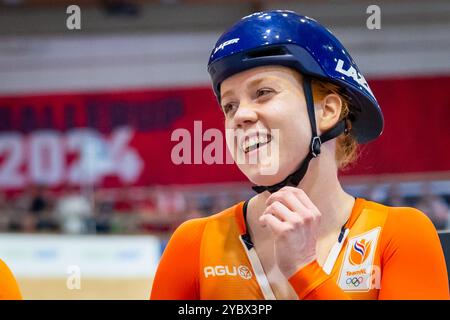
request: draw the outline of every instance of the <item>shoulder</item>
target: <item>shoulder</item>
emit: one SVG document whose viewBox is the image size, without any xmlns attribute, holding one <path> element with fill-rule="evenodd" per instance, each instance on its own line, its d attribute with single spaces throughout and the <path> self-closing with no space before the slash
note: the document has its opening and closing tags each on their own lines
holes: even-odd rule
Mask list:
<svg viewBox="0 0 450 320">
<path fill-rule="evenodd" d="M 428 216 L 423 212 L 415 208 L 409 207 L 392 207 L 379 204 L 379 206 L 384 208 L 386 214 L 386 218 L 381 237 L 381 245 L 386 249 L 385 254 L 388 256 L 399 250 L 407 252 L 413 249 L 418 253 L 422 251 L 440 250 L 440 241 L 436 229 Z"/>
<path fill-rule="evenodd" d="M 219 224 L 223 226 L 227 225 L 236 224 L 239 219 L 237 216 L 242 210 L 243 202 L 240 202 L 222 211 L 203 218 L 198 218 L 187 220 L 177 227 L 172 237 L 178 239 L 183 240 L 197 238 L 195 239 L 200 239 L 205 229 L 208 225 Z"/>
<path fill-rule="evenodd" d="M 418 209 L 410 207 L 388 207 L 388 212 L 387 223 L 389 227 L 395 228 L 399 230 L 420 231 L 436 232 L 435 228 L 432 222 L 428 216 L 423 212 Z"/>
<path fill-rule="evenodd" d="M 15 300 L 22 299 L 20 291 L 17 283 L 15 278 L 13 274 L 4 261 L 0 260 L 0 300 L 7 299 L 11 299 Z"/>
<path fill-rule="evenodd" d="M 376 202 L 365 200 L 365 208 L 371 210 L 373 215 L 385 215 L 385 227 L 395 227 L 397 230 L 406 228 L 411 227 L 422 229 L 423 228 L 428 229 L 431 227 L 433 230 L 434 228 L 433 224 L 428 216 L 423 212 L 418 209 L 411 207 L 393 207 L 384 205 Z"/>
<path fill-rule="evenodd" d="M 385 210 L 386 220 L 381 234 L 380 247 L 381 281 L 380 286 L 381 290 L 379 298 L 384 299 L 448 299 L 448 282 L 445 259 L 437 232 L 432 222 L 425 213 L 415 208 L 407 207 L 392 207 L 379 205 Z"/>
<path fill-rule="evenodd" d="M 10 269 L 8 267 L 5 262 L 1 259 L 0 260 L 0 273 L 1 277 L 4 277 L 6 273 L 7 274 L 10 275 L 11 273 Z"/>
</svg>

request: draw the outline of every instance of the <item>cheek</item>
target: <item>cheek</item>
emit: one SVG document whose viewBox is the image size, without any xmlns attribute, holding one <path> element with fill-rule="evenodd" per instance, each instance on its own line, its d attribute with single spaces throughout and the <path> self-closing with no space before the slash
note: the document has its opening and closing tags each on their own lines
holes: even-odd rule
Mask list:
<svg viewBox="0 0 450 320">
<path fill-rule="evenodd" d="M 226 146 L 231 155 L 234 160 L 236 159 L 237 153 L 236 155 L 238 145 L 237 142 L 238 138 L 237 135 L 237 131 L 233 129 L 227 121 L 225 121 L 225 138 Z"/>
<path fill-rule="evenodd" d="M 289 116 L 284 118 L 282 126 L 280 124 L 280 152 L 282 161 L 298 163 L 302 159 L 305 157 L 309 147 L 311 136 L 311 130 L 309 121 L 306 115 L 301 112 L 301 110 L 292 110 Z"/>
<path fill-rule="evenodd" d="M 237 144 L 232 142 L 232 140 L 228 138 L 226 138 L 226 147 L 228 151 L 234 160 L 236 161 L 237 155 L 237 150 L 236 146 Z"/>
</svg>

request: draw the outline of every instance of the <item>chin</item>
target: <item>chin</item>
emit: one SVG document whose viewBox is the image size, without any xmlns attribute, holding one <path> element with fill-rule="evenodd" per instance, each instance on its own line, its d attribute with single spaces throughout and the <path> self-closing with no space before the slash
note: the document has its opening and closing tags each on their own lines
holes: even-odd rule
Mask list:
<svg viewBox="0 0 450 320">
<path fill-rule="evenodd" d="M 275 170 L 275 168 L 265 168 L 258 165 L 251 165 L 253 166 L 238 167 L 246 176 L 251 183 L 258 185 L 262 185 L 267 186 L 276 184 L 280 182 L 286 178 L 289 174 L 291 173 L 285 170 Z"/>
<path fill-rule="evenodd" d="M 297 154 L 291 157 L 287 157 L 283 158 L 280 162 L 267 161 L 266 163 L 270 163 L 270 166 L 267 165 L 265 166 L 261 164 L 254 164 L 238 165 L 239 168 L 248 179 L 250 181 L 254 184 L 259 185 L 268 186 L 276 184 L 284 180 L 287 176 L 291 174 L 297 169 L 298 165 L 301 161 Z"/>
</svg>

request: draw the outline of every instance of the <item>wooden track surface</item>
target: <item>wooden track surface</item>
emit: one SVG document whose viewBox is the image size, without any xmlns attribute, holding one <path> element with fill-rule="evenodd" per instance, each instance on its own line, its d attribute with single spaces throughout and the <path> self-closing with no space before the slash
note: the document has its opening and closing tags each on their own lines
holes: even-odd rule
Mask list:
<svg viewBox="0 0 450 320">
<path fill-rule="evenodd" d="M 89 299 L 112 300 L 124 299 L 146 300 L 149 298 L 152 280 L 148 278 L 130 279 L 81 279 L 81 288 L 71 290 L 66 287 L 66 278 L 57 279 L 53 278 L 49 279 L 33 279 L 17 278 L 24 299 L 29 300 L 45 300 L 49 299 L 64 300 L 84 300 Z"/>
</svg>

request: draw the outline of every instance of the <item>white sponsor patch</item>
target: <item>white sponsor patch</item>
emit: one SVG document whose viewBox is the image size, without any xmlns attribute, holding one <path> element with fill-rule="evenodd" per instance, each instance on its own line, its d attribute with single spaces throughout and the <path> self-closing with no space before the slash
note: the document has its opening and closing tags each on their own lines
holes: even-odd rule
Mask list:
<svg viewBox="0 0 450 320">
<path fill-rule="evenodd" d="M 338 285 L 345 291 L 367 291 L 371 289 L 373 280 L 372 274 L 374 269 L 373 265 L 378 238 L 381 228 L 377 227 L 363 234 L 353 237 L 349 239 L 341 269 L 338 281 Z"/>
<path fill-rule="evenodd" d="M 240 39 L 241 38 L 235 38 L 231 39 L 222 43 L 219 45 L 214 49 L 214 53 L 212 54 L 216 54 L 217 52 L 217 51 L 221 50 L 225 47 L 229 45 L 237 43 Z"/>
<path fill-rule="evenodd" d="M 373 96 L 374 96 L 365 78 L 352 66 L 351 66 L 346 70 L 344 67 L 344 61 L 343 61 L 339 59 L 334 70 L 346 76 L 351 78 L 359 84 L 365 87 L 368 92 Z"/>
</svg>

